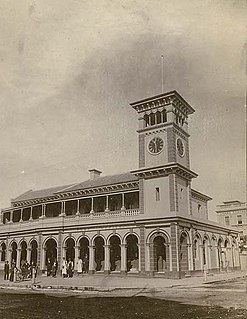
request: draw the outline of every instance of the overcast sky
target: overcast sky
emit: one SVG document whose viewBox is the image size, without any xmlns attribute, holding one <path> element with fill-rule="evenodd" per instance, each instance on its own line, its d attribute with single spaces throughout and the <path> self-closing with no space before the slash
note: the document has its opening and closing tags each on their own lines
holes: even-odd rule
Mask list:
<svg viewBox="0 0 247 319">
<path fill-rule="evenodd" d="M 0 126 L 0 207 L 8 207 L 11 199 L 28 190 L 73 183 L 88 179 L 88 169 L 95 168 L 102 170 L 105 176 L 138 168 L 137 113 L 129 106 L 130 102 L 161 93 L 161 79 L 160 56 L 165 55 L 165 91 L 176 90 L 197 110 L 189 119 L 190 131 L 191 169 L 198 173 L 199 177 L 193 181 L 192 187 L 214 198 L 210 205 L 211 217 L 217 203 L 233 199 L 245 200 L 245 53 L 247 29 L 247 1 L 153 0 L 120 1 L 100 0 L 9 0 L 0 2 Z"/>
</svg>

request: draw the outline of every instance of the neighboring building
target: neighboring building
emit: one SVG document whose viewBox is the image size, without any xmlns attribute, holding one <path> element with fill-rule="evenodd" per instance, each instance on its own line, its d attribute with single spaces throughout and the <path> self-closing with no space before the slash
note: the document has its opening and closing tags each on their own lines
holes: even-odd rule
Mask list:
<svg viewBox="0 0 247 319">
<path fill-rule="evenodd" d="M 218 222 L 226 226 L 230 226 L 236 228 L 240 233 L 240 239 L 242 247 L 243 249 L 244 247 L 247 251 L 247 209 L 246 202 L 241 202 L 237 200 L 233 200 L 235 201 L 226 201 L 222 203 L 224 204 L 218 205 L 217 204 L 217 208 L 216 212 L 218 217 Z"/>
<path fill-rule="evenodd" d="M 139 141 L 139 168 L 127 173 L 109 176 L 100 176 L 101 172 L 95 169 L 90 170 L 90 179 L 80 183 L 41 190 L 29 191 L 12 200 L 11 207 L 2 210 L 0 229 L 0 244 L 2 265 L 6 259 L 16 262 L 18 267 L 23 259 L 36 263 L 41 270 L 45 271 L 48 258 L 52 260 L 58 259 L 60 266 L 62 257 L 76 261 L 80 256 L 88 265 L 89 273 L 108 273 L 151 275 L 178 278 L 187 275 L 201 273 L 204 268 L 210 271 L 218 271 L 227 269 L 239 269 L 238 232 L 226 226 L 215 223 L 208 220 L 207 202 L 212 198 L 191 188 L 191 181 L 198 175 L 190 169 L 190 158 L 188 124 L 188 117 L 195 111 L 176 91 L 172 91 L 130 104 L 138 114 L 139 128 L 137 132 Z"/>
</svg>

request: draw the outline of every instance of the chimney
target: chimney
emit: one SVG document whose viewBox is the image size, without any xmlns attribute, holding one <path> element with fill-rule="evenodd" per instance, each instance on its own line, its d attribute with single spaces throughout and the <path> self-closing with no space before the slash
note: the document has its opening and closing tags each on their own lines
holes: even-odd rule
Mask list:
<svg viewBox="0 0 247 319">
<path fill-rule="evenodd" d="M 89 170 L 90 174 L 90 180 L 93 180 L 99 177 L 100 177 L 100 175 L 102 172 L 96 169 L 91 169 Z"/>
</svg>

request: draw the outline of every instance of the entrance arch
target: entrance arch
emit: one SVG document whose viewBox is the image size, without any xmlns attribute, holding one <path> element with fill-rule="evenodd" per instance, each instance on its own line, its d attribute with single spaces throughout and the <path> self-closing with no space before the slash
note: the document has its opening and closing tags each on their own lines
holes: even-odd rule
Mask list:
<svg viewBox="0 0 247 319">
<path fill-rule="evenodd" d="M 127 247 L 127 272 L 134 271 L 136 272 L 139 271 L 139 254 L 138 243 L 138 239 L 136 235 L 130 234 L 132 235 L 128 235 L 126 239 Z"/>
<path fill-rule="evenodd" d="M 16 242 L 12 242 L 11 247 L 11 264 L 14 263 L 16 263 L 17 259 L 17 244 Z"/>
<path fill-rule="evenodd" d="M 38 253 L 37 255 L 38 245 L 36 240 L 32 240 L 31 245 L 30 243 L 31 248 L 31 252 L 30 261 L 31 264 L 37 265 L 37 259 Z"/>
<path fill-rule="evenodd" d="M 74 264 L 75 254 L 75 242 L 73 238 L 68 238 L 65 243 L 66 256 L 65 257 L 68 262 L 69 258 Z"/>
<path fill-rule="evenodd" d="M 89 240 L 85 237 L 84 237 L 79 240 L 79 257 L 82 259 L 83 263 L 83 272 L 88 273 L 89 267 Z"/>
<path fill-rule="evenodd" d="M 17 266 L 21 266 L 23 265 L 26 260 L 27 262 L 27 245 L 26 241 L 22 241 L 20 246 L 21 248 L 20 264 L 20 265 Z"/>
<path fill-rule="evenodd" d="M 110 238 L 109 243 L 110 241 L 110 271 L 120 271 L 121 269 L 121 248 L 120 244 L 121 244 L 119 237 L 115 235 L 114 235 Z"/>
<path fill-rule="evenodd" d="M 104 252 L 104 240 L 101 236 L 97 236 L 94 241 L 95 251 L 95 261 L 96 265 L 95 267 L 95 271 L 100 271 L 104 270 L 104 263 L 105 259 Z"/>
<path fill-rule="evenodd" d="M 164 237 L 160 235 L 159 235 L 155 237 L 153 241 L 153 261 L 154 263 L 153 268 L 154 272 L 158 272 L 159 273 L 164 272 L 169 268 L 168 266 L 168 262 L 169 254 L 167 248 L 167 243 Z"/>
<path fill-rule="evenodd" d="M 47 261 L 49 258 L 52 264 L 57 258 L 57 245 L 56 241 L 52 238 L 50 238 L 50 240 L 49 238 L 45 244 L 46 256 L 45 261 L 45 265 L 47 265 Z"/>
</svg>

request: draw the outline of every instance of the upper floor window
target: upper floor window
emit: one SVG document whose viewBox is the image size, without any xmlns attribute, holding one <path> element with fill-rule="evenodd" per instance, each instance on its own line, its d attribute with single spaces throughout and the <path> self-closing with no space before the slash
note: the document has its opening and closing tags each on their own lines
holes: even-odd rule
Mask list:
<svg viewBox="0 0 247 319">
<path fill-rule="evenodd" d="M 229 216 L 225 216 L 225 223 L 226 225 L 230 225 Z"/>
<path fill-rule="evenodd" d="M 242 225 L 242 215 L 237 215 L 237 223 L 238 225 Z"/>
<path fill-rule="evenodd" d="M 6 245 L 7 244 L 3 243 L 1 245 L 1 261 L 5 261 L 6 259 Z"/>
<path fill-rule="evenodd" d="M 158 186 L 155 190 L 156 200 L 156 201 L 160 201 L 160 190 Z"/>
<path fill-rule="evenodd" d="M 201 205 L 199 203 L 197 208 L 198 210 L 198 215 L 200 213 L 201 209 Z"/>
</svg>

